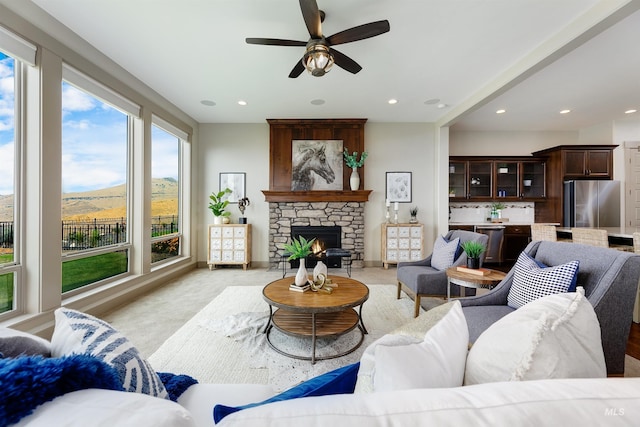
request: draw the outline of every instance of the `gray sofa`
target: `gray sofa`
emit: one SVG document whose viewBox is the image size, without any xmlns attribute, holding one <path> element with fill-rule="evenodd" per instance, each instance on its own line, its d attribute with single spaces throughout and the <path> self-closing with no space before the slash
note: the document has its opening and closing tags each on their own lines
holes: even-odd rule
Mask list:
<svg viewBox="0 0 640 427">
<path fill-rule="evenodd" d="M 415 308 L 414 317 L 418 316 L 420 308 L 420 302 L 421 296 L 438 296 L 446 298 L 448 282 L 446 272 L 431 267 L 431 254 L 426 258 L 418 261 L 406 262 L 399 262 L 397 269 L 397 298 L 400 299 L 402 289 L 415 294 Z M 488 235 L 462 230 L 451 230 L 444 236 L 446 240 L 451 240 L 456 238 L 460 238 L 460 243 L 467 241 L 478 241 L 482 243 L 486 246 L 488 241 Z M 463 251 L 459 257 L 455 260 L 453 266 L 466 265 L 467 257 Z M 451 285 L 451 296 L 460 296 L 460 287 L 457 285 Z M 466 295 L 476 291 L 468 288 Z M 481 261 L 481 265 L 484 258 L 484 252 Z"/>
<path fill-rule="evenodd" d="M 600 323 L 602 341 L 608 375 L 622 375 L 624 371 L 624 358 L 632 319 L 632 315 L 640 274 L 640 255 L 616 250 L 565 242 L 533 241 L 523 250 L 537 260 L 549 266 L 559 265 L 574 260 L 579 260 L 578 285 L 584 287 L 586 296 L 593 306 Z M 507 305 L 507 299 L 513 278 L 513 268 L 496 288 L 486 294 L 460 299 L 469 329 L 470 341 L 474 342 L 481 333 L 497 320 L 514 310 Z"/>
</svg>

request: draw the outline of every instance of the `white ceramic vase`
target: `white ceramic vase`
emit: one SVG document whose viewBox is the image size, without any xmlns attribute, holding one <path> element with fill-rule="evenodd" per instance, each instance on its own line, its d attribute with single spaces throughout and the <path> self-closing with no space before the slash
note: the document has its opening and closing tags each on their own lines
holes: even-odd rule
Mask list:
<svg viewBox="0 0 640 427">
<path fill-rule="evenodd" d="M 295 284 L 298 286 L 305 286 L 308 282 L 308 274 L 305 265 L 305 258 L 300 258 L 299 261 L 299 267 L 295 277 Z"/>
<path fill-rule="evenodd" d="M 355 191 L 359 189 L 360 183 L 360 179 L 359 174 L 357 168 L 352 168 L 352 172 L 350 176 L 350 187 L 352 191 Z"/>
<path fill-rule="evenodd" d="M 223 217 L 221 216 L 214 216 L 214 224 L 218 225 L 223 223 Z"/>
<path fill-rule="evenodd" d="M 325 278 L 327 277 L 328 271 L 327 267 L 322 261 L 318 261 L 314 269 L 313 273 L 313 277 L 314 281 L 317 280 L 319 274 L 324 274 Z"/>
</svg>

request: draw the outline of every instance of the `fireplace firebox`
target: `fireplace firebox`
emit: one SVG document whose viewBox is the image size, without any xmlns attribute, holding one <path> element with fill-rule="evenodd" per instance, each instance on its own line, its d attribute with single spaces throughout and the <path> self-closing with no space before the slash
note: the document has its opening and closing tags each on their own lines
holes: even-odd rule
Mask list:
<svg viewBox="0 0 640 427">
<path fill-rule="evenodd" d="M 291 238 L 297 239 L 301 236 L 308 240 L 315 238 L 316 240 L 311 248 L 313 253 L 305 258 L 305 266 L 313 268 L 320 260 L 329 267 L 334 268 L 341 268 L 342 258 L 333 256 L 326 257 L 326 249 L 331 248 L 341 248 L 341 235 L 342 231 L 340 226 L 291 226 Z M 290 260 L 291 267 L 295 268 L 299 267 L 299 260 Z"/>
</svg>

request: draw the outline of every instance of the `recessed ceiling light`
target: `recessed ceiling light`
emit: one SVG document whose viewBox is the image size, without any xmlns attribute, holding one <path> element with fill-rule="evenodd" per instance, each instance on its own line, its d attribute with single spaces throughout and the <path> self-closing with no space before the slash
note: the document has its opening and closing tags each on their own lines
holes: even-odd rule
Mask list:
<svg viewBox="0 0 640 427">
<path fill-rule="evenodd" d="M 630 109 L 626 111 L 625 110 L 625 114 L 631 114 L 637 112 L 637 110 L 635 109 Z"/>
<path fill-rule="evenodd" d="M 500 109 L 496 111 L 496 114 L 502 114 L 506 112 L 506 110 L 504 109 Z"/>
<path fill-rule="evenodd" d="M 204 100 L 200 101 L 201 104 L 207 106 L 214 106 L 217 104 L 214 101 L 210 100 Z"/>
<path fill-rule="evenodd" d="M 439 101 L 440 103 L 440 99 L 436 98 L 432 98 L 425 101 L 424 104 L 429 105 L 433 105 L 438 103 Z"/>
<path fill-rule="evenodd" d="M 396 99 L 389 99 L 388 102 L 391 105 L 397 104 L 398 102 L 398 100 Z"/>
<path fill-rule="evenodd" d="M 317 106 L 325 104 L 325 100 L 321 99 L 313 99 L 313 100 L 309 102 L 313 105 L 317 105 Z"/>
<path fill-rule="evenodd" d="M 439 109 L 442 109 L 448 107 L 448 105 L 444 103 L 441 103 L 437 105 L 438 110 Z"/>
<path fill-rule="evenodd" d="M 243 100 L 239 100 L 238 103 L 238 104 L 242 106 L 246 106 L 247 104 L 247 102 Z"/>
<path fill-rule="evenodd" d="M 565 109 L 563 110 L 562 110 L 558 113 L 562 114 L 566 114 L 572 111 L 569 109 Z"/>
</svg>

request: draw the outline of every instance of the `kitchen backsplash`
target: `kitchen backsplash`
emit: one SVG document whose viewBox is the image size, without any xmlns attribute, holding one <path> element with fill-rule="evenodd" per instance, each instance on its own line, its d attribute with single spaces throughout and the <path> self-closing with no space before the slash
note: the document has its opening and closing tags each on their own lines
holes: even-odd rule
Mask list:
<svg viewBox="0 0 640 427">
<path fill-rule="evenodd" d="M 490 216 L 492 203 L 484 202 L 475 203 L 463 202 L 458 203 L 449 203 L 449 221 L 459 223 L 470 223 L 485 222 Z M 532 202 L 501 202 L 506 206 L 501 211 L 501 217 L 513 223 L 534 223 L 535 217 L 535 204 Z"/>
</svg>

